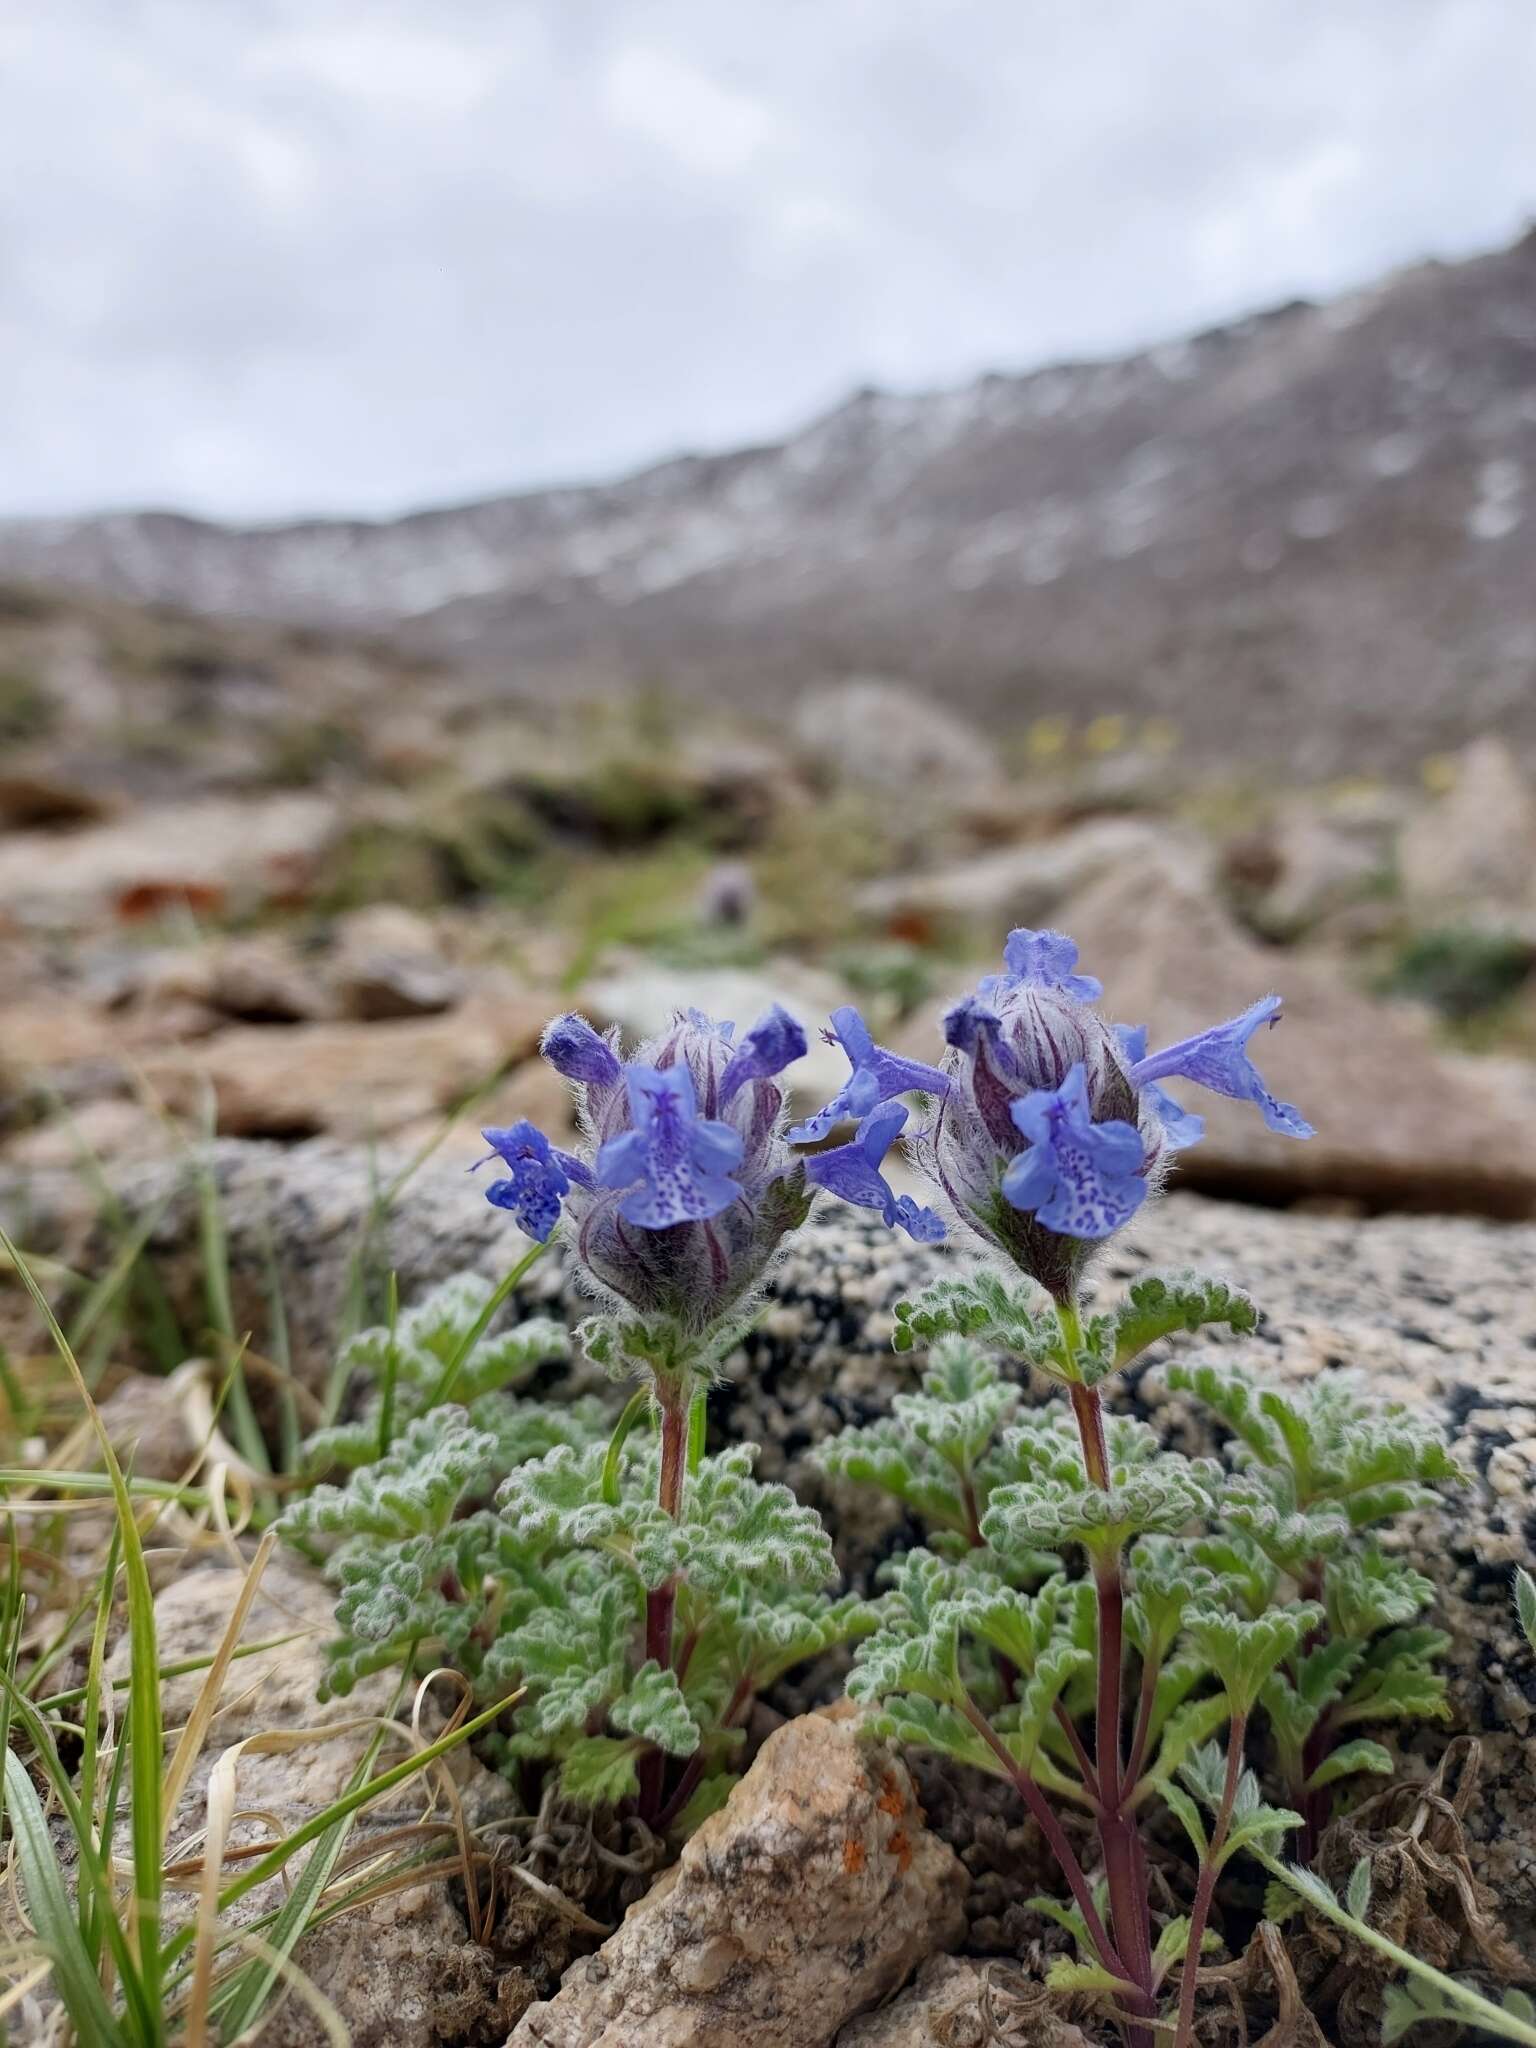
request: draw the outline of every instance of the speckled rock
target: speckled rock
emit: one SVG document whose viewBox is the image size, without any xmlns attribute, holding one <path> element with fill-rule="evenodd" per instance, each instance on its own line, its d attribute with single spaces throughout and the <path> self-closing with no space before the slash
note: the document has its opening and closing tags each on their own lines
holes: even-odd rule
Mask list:
<svg viewBox="0 0 1536 2048">
<path fill-rule="evenodd" d="M 863 1737 L 854 1716 L 797 1718 L 771 1736 L 727 1803 L 690 1838 L 680 1857 L 596 1954 L 571 1966 L 555 1999 L 530 2007 L 510 2037 L 507 2048 L 826 2048 L 843 2022 L 892 1991 L 922 1958 L 958 1938 L 964 1927 L 965 1874 L 951 1851 L 924 1827 L 906 1768 L 888 1749 Z"/>
</svg>

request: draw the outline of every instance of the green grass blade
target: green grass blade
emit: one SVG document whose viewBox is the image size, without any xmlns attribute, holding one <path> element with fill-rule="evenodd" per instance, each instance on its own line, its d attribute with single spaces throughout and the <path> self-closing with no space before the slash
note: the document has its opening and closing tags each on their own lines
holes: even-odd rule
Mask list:
<svg viewBox="0 0 1536 2048">
<path fill-rule="evenodd" d="M 96 1433 L 102 1460 L 112 1486 L 122 1544 L 129 1626 L 130 1674 L 128 1729 L 131 1753 L 132 1836 L 139 1973 L 149 2011 L 158 2012 L 161 1975 L 160 1933 L 163 1839 L 161 1800 L 163 1736 L 153 1598 L 132 1499 L 107 1431 L 89 1393 L 78 1362 L 45 1296 L 4 1230 L 0 1228 L 0 1249 L 10 1256 L 74 1382 Z"/>
<path fill-rule="evenodd" d="M 346 1814 L 321 1835 L 273 1921 L 266 1940 L 270 1955 L 247 1963 L 213 2002 L 213 2010 L 219 2013 L 223 2037 L 233 2039 L 253 2025 L 278 1979 L 281 1961 L 287 1958 L 312 1920 L 354 1824 L 355 1814 Z M 365 1784 L 384 1738 L 381 1730 L 371 1740 L 354 1773 L 349 1790 Z"/>
<path fill-rule="evenodd" d="M 7 1752 L 4 1761 L 5 1804 L 12 1830 L 25 1900 L 40 1943 L 52 1961 L 55 1983 L 79 2040 L 112 2048 L 126 2048 L 125 2038 L 107 2003 L 74 1917 L 63 1877 L 52 1847 L 43 1811 L 27 1771 L 14 1753 Z"/>
<path fill-rule="evenodd" d="M 535 1242 L 498 1285 L 448 1361 L 428 1398 L 428 1407 L 436 1406 L 449 1400 L 460 1373 L 473 1350 L 485 1333 L 497 1312 L 547 1248 L 545 1243 Z"/>
</svg>

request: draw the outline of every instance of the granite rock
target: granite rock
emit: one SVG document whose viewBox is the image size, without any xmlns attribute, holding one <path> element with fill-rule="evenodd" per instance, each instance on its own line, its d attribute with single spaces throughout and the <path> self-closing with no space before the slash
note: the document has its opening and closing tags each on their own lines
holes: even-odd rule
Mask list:
<svg viewBox="0 0 1536 2048">
<path fill-rule="evenodd" d="M 772 1734 L 726 1804 L 689 1839 L 678 1862 L 630 1912 L 598 1953 L 571 1966 L 555 1999 L 529 2008 L 510 2037 L 507 2048 L 825 2048 L 843 2022 L 896 1988 L 920 1959 L 958 1938 L 964 1927 L 965 1874 L 950 1850 L 924 1827 L 906 1768 L 889 1750 L 864 1738 L 853 1716 L 808 1715 Z"/>
</svg>

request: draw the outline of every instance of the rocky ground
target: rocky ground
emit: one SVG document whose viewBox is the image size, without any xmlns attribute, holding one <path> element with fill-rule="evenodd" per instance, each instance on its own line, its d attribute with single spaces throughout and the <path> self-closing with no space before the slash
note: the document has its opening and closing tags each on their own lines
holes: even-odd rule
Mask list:
<svg viewBox="0 0 1536 2048">
<path fill-rule="evenodd" d="M 848 1722 L 794 1719 L 768 1740 L 739 1792 L 609 1939 L 526 1905 L 483 1950 L 468 1942 L 462 1906 L 440 1888 L 402 1892 L 310 1939 L 299 1959 L 348 2016 L 356 2043 L 513 2042 L 620 2048 L 748 2042 L 781 2048 L 981 2042 L 981 2012 L 1008 2015 L 1014 2038 L 1069 2048 L 1080 2037 L 993 1957 L 1028 1956 L 1040 1923 L 1020 1909 L 1039 1872 L 1039 1845 L 999 1789 L 956 1786 L 952 1774 L 919 1766 L 920 1802 L 904 1767 L 854 1743 Z M 1145 1268 L 1195 1260 L 1249 1288 L 1267 1312 L 1259 1337 L 1241 1341 L 1255 1364 L 1284 1383 L 1342 1371 L 1432 1410 L 1442 1420 L 1472 1479 L 1450 1516 L 1422 1520 L 1406 1538 L 1439 1587 L 1439 1616 L 1452 1633 L 1453 1728 L 1415 1736 L 1405 1770 L 1422 1780 L 1458 1732 L 1474 1738 L 1482 1773 L 1466 1808 L 1470 1880 L 1488 1886 L 1517 1945 L 1536 1936 L 1536 1870 L 1529 1757 L 1536 1675 L 1509 1608 L 1509 1566 L 1536 1553 L 1531 1481 L 1536 1437 L 1536 1227 L 1463 1220 L 1285 1214 L 1175 1193 L 1137 1223 L 1102 1274 L 1107 1289 Z M 813 1228 L 773 1281 L 768 1312 L 710 1405 L 718 1435 L 761 1440 L 766 1472 L 791 1479 L 822 1506 L 855 1579 L 905 1534 L 890 1514 L 813 1479 L 804 1453 L 843 1421 L 877 1414 L 915 1370 L 888 1350 L 894 1301 L 921 1285 L 939 1255 L 840 1214 Z M 366 1161 L 344 1147 L 227 1145 L 218 1158 L 239 1314 L 270 1224 L 301 1369 L 318 1374 L 326 1361 L 310 1339 L 335 1312 Z M 388 1229 L 407 1297 L 460 1267 L 503 1271 L 508 1230 L 447 1168 L 427 1168 L 400 1197 Z M 241 1673 L 223 1737 L 312 1713 L 315 1650 L 304 1641 Z M 360 1735 L 299 1758 L 256 1758 L 243 1795 L 279 1815 L 322 1804 L 346 1778 Z M 175 1296 L 202 1257 L 194 1208 L 170 1202 L 162 1168 L 123 1184 L 132 1213 L 156 1212 L 158 1261 Z M 194 1447 L 177 1439 L 177 1398 L 131 1381 L 107 1405 L 122 1442 L 142 1441 L 174 1465 Z M 163 1654 L 190 1640 L 236 1576 L 214 1563 L 170 1579 L 157 1602 Z M 327 1595 L 299 1568 L 273 1566 L 256 1627 L 322 1625 Z M 506 1788 L 472 1763 L 457 1772 L 470 1818 L 495 1826 Z M 1193 1443 L 1191 1418 L 1166 1411 L 1155 1361 L 1123 1396 Z M 876 2019 L 856 2015 L 894 1992 L 926 1954 L 951 1950 L 974 1960 L 937 1964 Z M 552 1264 L 530 1285 L 533 1299 L 558 1299 L 562 1276 Z M 1249 2011 L 1262 2013 L 1280 1991 L 1255 1974 Z M 786 1711 L 815 1703 L 816 1682 L 779 1702 Z M 79 1255 L 62 1216 L 59 1251 Z M 836 1697 L 835 1672 L 822 1673 L 821 1697 Z"/>
<path fill-rule="evenodd" d="M 1072 930 L 1114 1013 L 1174 1038 L 1279 987 L 1289 1014 L 1261 1051 L 1266 1077 L 1319 1127 L 1312 1144 L 1287 1144 L 1219 1103 L 1172 1196 L 1136 1222 L 1103 1275 L 1110 1285 L 1149 1265 L 1199 1263 L 1249 1288 L 1268 1314 L 1252 1355 L 1285 1380 L 1348 1370 L 1441 1416 L 1472 1476 L 1454 1517 L 1409 1532 L 1453 1635 L 1454 1731 L 1476 1739 L 1481 1783 L 1464 1776 L 1469 1884 L 1487 1884 L 1517 1943 L 1536 1936 L 1536 1861 L 1527 1776 L 1536 1675 L 1509 1613 L 1509 1567 L 1536 1554 L 1536 798 L 1516 757 L 1491 738 L 1405 784 L 1213 790 L 1189 783 L 1158 732 L 1036 730 L 1009 751 L 888 683 L 857 681 L 810 704 L 793 733 L 679 723 L 661 703 L 586 726 L 433 694 L 441 678 L 354 643 L 252 627 L 231 638 L 165 614 L 12 604 L 0 617 L 11 723 L 0 783 L 0 1218 L 87 1344 L 113 1429 L 146 1476 L 184 1471 L 213 1426 L 202 1356 L 246 1333 L 259 1418 L 273 1430 L 279 1364 L 305 1416 L 327 1383 L 343 1322 L 464 1268 L 499 1277 L 514 1254 L 510 1227 L 465 1178 L 482 1124 L 530 1116 L 558 1135 L 568 1110 L 535 1050 L 543 1021 L 568 1006 L 642 1034 L 684 1003 L 748 1021 L 776 997 L 811 1025 L 853 996 L 891 1044 L 931 1057 L 938 1009 L 1020 921 Z M 780 1691 L 744 1785 L 655 1888 L 636 1844 L 556 1841 L 540 1871 L 569 1909 L 510 1875 L 486 1940 L 469 1939 L 470 1900 L 441 1883 L 400 1890 L 312 1935 L 298 1958 L 364 2047 L 493 2044 L 914 2048 L 998 2039 L 1073 2048 L 1084 2038 L 1005 1965 L 1039 1941 L 1027 1897 L 1039 1847 L 1004 1798 L 860 1746 L 843 1718 L 803 1719 L 838 1694 L 833 1666 Z M 763 1444 L 763 1469 L 820 1506 L 856 1583 L 909 1534 L 895 1514 L 821 1482 L 806 1455 L 832 1429 L 879 1413 L 913 1370 L 888 1350 L 893 1302 L 920 1285 L 934 1255 L 844 1217 L 816 1225 L 776 1277 L 767 1309 L 710 1405 L 714 1433 Z M 47 1399 L 47 1351 L 25 1293 L 0 1273 L 5 1435 L 36 1463 L 73 1419 Z M 241 1670 L 222 1715 L 226 1740 L 311 1709 L 316 1651 L 308 1639 Z M 282 1815 L 323 1804 L 360 1754 L 355 1732 L 307 1754 L 252 1757 L 249 1803 Z M 219 1549 L 158 1588 L 164 1653 L 228 1608 L 236 1577 Z M 257 1621 L 321 1626 L 326 1596 L 300 1568 L 271 1565 Z M 510 1821 L 500 1780 L 466 1762 L 456 1796 L 489 1837 Z M 1257 1954 L 1243 1996 L 1266 2024 L 1296 1992 Z M 151 704 L 145 745 L 86 746 L 105 705 L 123 722 Z M 841 1056 L 815 1047 L 798 1086 L 809 1109 L 842 1079 Z M 529 1274 L 527 1299 L 572 1308 L 553 1257 Z M 309 2018 L 290 2004 L 266 2038 L 299 2048 Z M 1414 1739 L 1408 1776 L 1428 1774 L 1447 1736 Z M 1155 1367 L 1123 1397 L 1163 1415 Z"/>
</svg>

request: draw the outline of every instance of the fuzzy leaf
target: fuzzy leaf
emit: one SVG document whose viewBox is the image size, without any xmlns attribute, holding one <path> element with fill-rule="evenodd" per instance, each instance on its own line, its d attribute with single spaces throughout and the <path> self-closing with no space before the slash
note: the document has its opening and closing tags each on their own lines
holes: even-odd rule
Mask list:
<svg viewBox="0 0 1536 2048">
<path fill-rule="evenodd" d="M 1396 1768 L 1392 1755 L 1383 1745 L 1365 1738 L 1358 1738 L 1343 1744 L 1332 1752 L 1312 1773 L 1303 1788 L 1310 1793 L 1349 1776 L 1364 1773 L 1391 1776 Z"/>
<path fill-rule="evenodd" d="M 638 1759 L 642 1746 L 637 1740 L 620 1740 L 605 1736 L 579 1737 L 567 1751 L 560 1769 L 560 1792 L 582 1806 L 615 1806 L 638 1791 Z"/>
<path fill-rule="evenodd" d="M 1240 1334 L 1250 1333 L 1258 1327 L 1259 1313 L 1249 1297 L 1218 1279 L 1204 1277 L 1191 1272 L 1146 1275 L 1131 1286 L 1127 1302 L 1115 1312 L 1114 1368 L 1128 1364 L 1156 1341 L 1176 1331 L 1194 1331 L 1206 1325 L 1222 1325 Z"/>
<path fill-rule="evenodd" d="M 701 1780 L 668 1831 L 674 1837 L 685 1839 L 713 1814 L 723 1808 L 736 1784 L 740 1781 L 738 1776 L 728 1771 L 720 1771 L 707 1774 Z"/>
<path fill-rule="evenodd" d="M 1346 1890 L 1345 1901 L 1348 1911 L 1358 1920 L 1364 1921 L 1368 1910 L 1371 1896 L 1371 1866 L 1369 1857 L 1362 1857 L 1357 1862 L 1352 1873 Z"/>
<path fill-rule="evenodd" d="M 1518 1618 L 1523 1631 L 1532 1649 L 1536 1652 L 1536 1582 L 1528 1571 L 1518 1566 L 1515 1571 L 1515 1596 Z"/>
<path fill-rule="evenodd" d="M 1226 1689 L 1233 1711 L 1247 1714 L 1257 1702 L 1265 1682 L 1277 1666 L 1293 1655 L 1303 1639 L 1324 1617 L 1319 1605 L 1303 1602 L 1250 1619 L 1213 1607 L 1193 1610 L 1186 1619 L 1186 1633 L 1192 1645 L 1205 1658 Z"/>
<path fill-rule="evenodd" d="M 699 1745 L 700 1730 L 690 1711 L 675 1673 L 651 1660 L 642 1665 L 629 1681 L 627 1689 L 611 1703 L 607 1716 L 614 1726 L 679 1757 L 690 1757 Z"/>
</svg>

